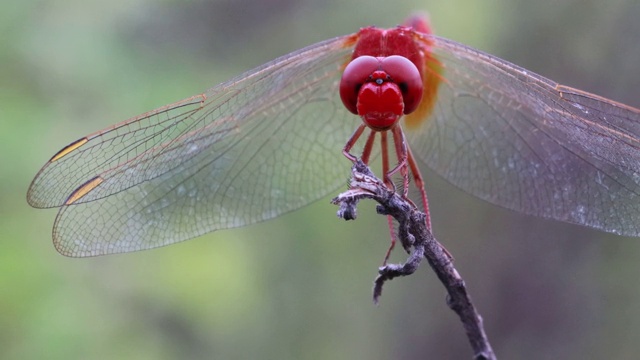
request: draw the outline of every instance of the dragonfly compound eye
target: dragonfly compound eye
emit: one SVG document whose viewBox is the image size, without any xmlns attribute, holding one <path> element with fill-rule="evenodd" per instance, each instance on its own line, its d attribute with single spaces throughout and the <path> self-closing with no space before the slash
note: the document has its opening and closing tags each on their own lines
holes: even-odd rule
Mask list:
<svg viewBox="0 0 640 360">
<path fill-rule="evenodd" d="M 423 86 L 421 76 L 416 66 L 409 60 L 402 56 L 395 55 L 386 57 L 381 60 L 381 69 L 387 73 L 393 83 L 397 84 L 402 93 L 404 105 L 404 114 L 408 114 L 414 111 L 418 106 L 422 98 Z"/>
<path fill-rule="evenodd" d="M 358 96 L 361 88 L 365 82 L 372 80 L 371 75 L 380 68 L 380 62 L 377 58 L 370 56 L 361 56 L 349 62 L 343 73 L 340 84 L 340 95 L 343 103 L 348 110 L 355 114 L 358 114 L 357 107 Z"/>
</svg>

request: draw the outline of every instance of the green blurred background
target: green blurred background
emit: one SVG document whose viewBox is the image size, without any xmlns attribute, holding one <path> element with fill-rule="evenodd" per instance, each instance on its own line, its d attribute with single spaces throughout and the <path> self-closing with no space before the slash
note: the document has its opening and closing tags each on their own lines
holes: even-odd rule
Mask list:
<svg viewBox="0 0 640 360">
<path fill-rule="evenodd" d="M 0 4 L 0 358 L 11 359 L 468 359 L 472 353 L 456 316 L 446 307 L 444 290 L 426 264 L 414 276 L 389 282 L 378 308 L 370 301 L 372 281 L 388 244 L 386 221 L 375 215 L 371 203 L 360 207 L 360 219 L 348 223 L 338 220 L 328 198 L 275 220 L 241 229 L 221 231 L 191 241 L 151 251 L 87 259 L 64 258 L 51 245 L 51 228 L 56 212 L 31 209 L 25 202 L 27 187 L 40 166 L 61 147 L 83 135 L 151 109 L 200 92 L 243 71 L 317 41 L 352 32 L 365 25 L 394 26 L 413 10 L 427 10 L 438 34 L 490 52 L 560 82 L 639 107 L 640 4 L 637 0 L 395 1 L 282 0 L 248 1 L 53 0 L 33 1 L 8 0 Z M 451 252 L 485 321 L 486 329 L 498 356 L 504 359 L 633 359 L 640 351 L 640 240 L 609 235 L 570 225 L 528 217 L 498 208 L 464 194 L 425 169 L 436 235 Z M 393 261 L 403 260 L 405 255 L 397 251 Z"/>
</svg>

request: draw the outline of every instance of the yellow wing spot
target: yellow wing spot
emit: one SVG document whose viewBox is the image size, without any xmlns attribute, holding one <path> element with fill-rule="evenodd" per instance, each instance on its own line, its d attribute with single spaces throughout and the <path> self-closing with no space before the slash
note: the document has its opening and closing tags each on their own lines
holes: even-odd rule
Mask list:
<svg viewBox="0 0 640 360">
<path fill-rule="evenodd" d="M 75 190 L 68 198 L 65 203 L 65 205 L 70 205 L 74 203 L 83 197 L 102 183 L 105 180 L 99 176 L 96 176 L 86 182 Z"/>
<path fill-rule="evenodd" d="M 50 160 L 50 162 L 52 162 L 56 161 L 70 153 L 83 145 L 89 141 L 86 137 L 78 140 L 72 143 L 65 147 L 53 156 Z"/>
<path fill-rule="evenodd" d="M 444 80 L 442 75 L 444 67 L 440 61 L 428 52 L 425 57 L 425 61 L 422 72 L 423 82 L 423 97 L 417 109 L 410 114 L 406 115 L 404 119 L 406 128 L 409 129 L 415 129 L 421 126 L 431 114 L 437 99 L 437 94 L 440 83 Z"/>
</svg>

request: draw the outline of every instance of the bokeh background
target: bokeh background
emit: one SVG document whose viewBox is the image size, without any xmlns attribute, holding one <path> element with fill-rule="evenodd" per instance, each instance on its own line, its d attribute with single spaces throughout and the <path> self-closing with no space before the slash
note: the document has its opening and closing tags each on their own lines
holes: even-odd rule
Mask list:
<svg viewBox="0 0 640 360">
<path fill-rule="evenodd" d="M 640 107 L 640 3 L 636 0 L 576 0 L 398 1 L 278 0 L 249 1 L 51 0 L 11 0 L 0 3 L 0 359 L 464 359 L 472 356 L 460 322 L 445 304 L 445 291 L 426 264 L 415 275 L 389 283 L 377 308 L 370 300 L 372 281 L 388 244 L 386 221 L 374 214 L 373 205 L 361 206 L 359 220 L 348 223 L 338 220 L 328 198 L 275 220 L 237 230 L 221 231 L 190 241 L 151 251 L 87 259 L 64 258 L 51 245 L 51 228 L 56 212 L 31 209 L 24 199 L 30 180 L 49 157 L 69 142 L 113 123 L 200 92 L 243 71 L 317 41 L 352 32 L 365 25 L 395 26 L 412 10 L 427 10 L 438 34 L 494 54 L 560 82 Z M 640 241 L 513 213 L 466 195 L 426 170 L 436 236 L 451 251 L 480 311 L 496 354 L 502 359 L 633 359 L 640 351 Z M 397 251 L 393 261 L 403 260 L 404 255 Z"/>
</svg>

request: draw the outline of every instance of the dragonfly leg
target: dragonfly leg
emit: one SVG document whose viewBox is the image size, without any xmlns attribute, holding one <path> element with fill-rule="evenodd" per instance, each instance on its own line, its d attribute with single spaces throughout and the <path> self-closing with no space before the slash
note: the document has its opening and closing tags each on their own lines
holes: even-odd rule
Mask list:
<svg viewBox="0 0 640 360">
<path fill-rule="evenodd" d="M 375 138 L 376 131 L 372 130 L 371 130 L 364 147 L 361 158 L 362 162 L 368 165 L 369 163 L 369 159 L 372 151 Z"/>
<path fill-rule="evenodd" d="M 413 176 L 415 185 L 420 193 L 421 197 L 423 210 L 426 216 L 425 220 L 427 228 L 431 231 L 431 224 L 429 208 L 427 195 L 424 186 L 424 181 L 421 174 L 419 167 L 417 165 L 414 157 L 409 146 L 407 146 L 408 163 L 411 172 Z"/>
<path fill-rule="evenodd" d="M 364 123 L 359 125 L 359 126 L 348 140 L 343 149 L 343 153 L 345 157 L 347 157 L 350 161 L 355 162 L 357 159 L 357 157 L 351 154 L 350 151 L 353 147 L 364 131 L 367 126 Z"/>
<path fill-rule="evenodd" d="M 398 159 L 398 163 L 393 169 L 389 171 L 388 176 L 390 177 L 397 172 L 400 171 L 401 176 L 403 181 L 403 198 L 408 200 L 409 179 L 408 174 L 408 148 L 401 127 L 398 125 L 392 129 L 397 159 Z"/>
<path fill-rule="evenodd" d="M 395 185 L 392 181 L 391 177 L 389 175 L 389 161 L 387 131 L 381 131 L 381 145 L 382 167 L 382 171 L 385 177 L 383 177 L 385 185 L 392 190 L 395 191 Z"/>
<path fill-rule="evenodd" d="M 393 191 L 395 191 L 395 185 L 392 180 L 389 171 L 389 162 L 388 149 L 387 132 L 383 131 L 381 134 L 382 169 L 384 176 L 384 182 L 387 187 Z M 393 222 L 393 217 L 389 215 L 387 217 L 388 226 L 390 234 L 391 242 L 389 247 L 384 257 L 383 266 L 386 265 L 391 253 L 395 246 L 397 238 Z"/>
<path fill-rule="evenodd" d="M 408 165 L 413 176 L 416 188 L 419 190 L 421 197 L 423 210 L 425 214 L 425 224 L 428 230 L 432 231 L 428 201 L 426 192 L 424 186 L 424 181 L 422 177 L 421 173 L 409 146 L 407 146 Z M 442 245 L 443 252 L 448 256 L 451 261 L 453 261 L 453 257 L 449 251 Z"/>
</svg>

